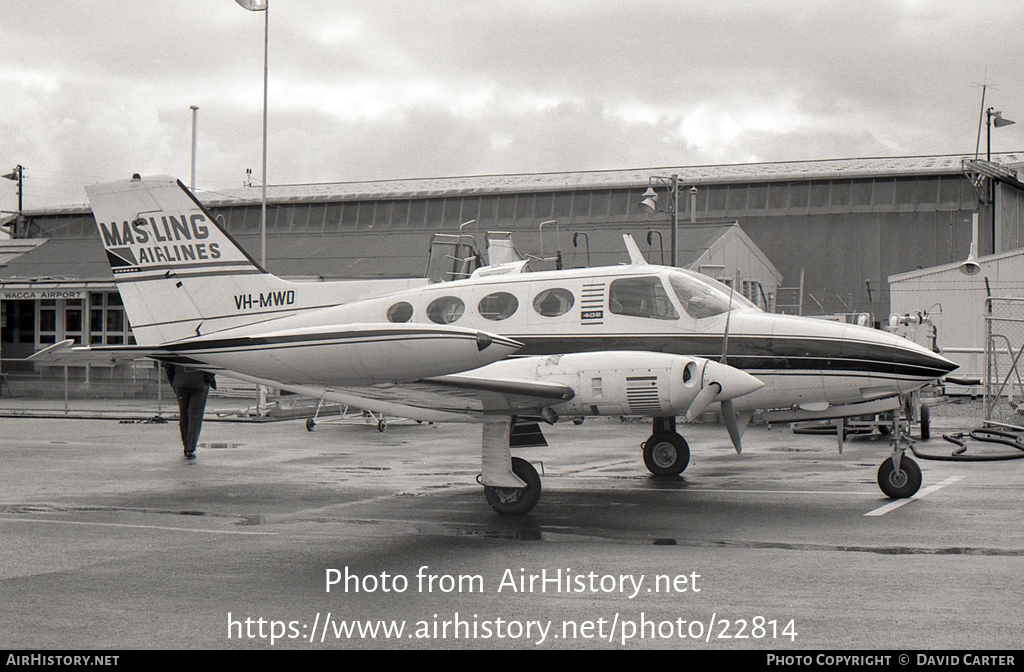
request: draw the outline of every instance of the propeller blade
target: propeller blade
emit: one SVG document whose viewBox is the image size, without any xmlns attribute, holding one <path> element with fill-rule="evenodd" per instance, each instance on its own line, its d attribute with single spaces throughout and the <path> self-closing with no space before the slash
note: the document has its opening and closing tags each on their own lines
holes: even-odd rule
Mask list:
<svg viewBox="0 0 1024 672">
<path fill-rule="evenodd" d="M 687 411 L 685 418 L 687 422 L 691 422 L 699 416 L 715 399 L 722 389 L 722 385 L 716 382 L 711 382 L 702 389 L 696 396 Z"/>
<path fill-rule="evenodd" d="M 721 401 L 721 408 L 723 419 L 726 425 L 729 435 L 737 454 L 742 454 L 741 431 L 737 415 L 735 411 L 734 405 L 731 399 Z"/>
</svg>

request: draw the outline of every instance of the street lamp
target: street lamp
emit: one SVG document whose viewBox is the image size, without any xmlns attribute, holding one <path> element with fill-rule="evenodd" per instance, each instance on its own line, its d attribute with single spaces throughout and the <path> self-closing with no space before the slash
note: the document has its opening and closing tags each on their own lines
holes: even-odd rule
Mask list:
<svg viewBox="0 0 1024 672">
<path fill-rule="evenodd" d="M 664 212 L 670 214 L 672 218 L 672 225 L 670 247 L 670 266 L 677 267 L 678 227 L 679 219 L 678 215 L 679 193 L 681 186 L 677 173 L 668 177 L 660 176 L 650 176 L 649 181 L 649 187 L 643 194 L 639 205 L 646 208 L 652 212 Z M 655 185 L 660 185 L 666 187 L 671 197 L 671 203 L 664 208 L 658 208 L 659 197 L 655 189 Z M 692 186 L 689 190 L 691 201 L 691 223 L 696 221 L 696 198 L 697 190 L 696 186 Z"/>
<path fill-rule="evenodd" d="M 1001 111 L 996 111 L 991 107 L 986 109 L 987 123 L 987 149 L 986 160 L 991 162 L 991 129 L 994 124 L 997 128 L 1014 124 L 1015 121 L 1003 118 Z"/>
<path fill-rule="evenodd" d="M 262 182 L 261 205 L 261 223 L 260 227 L 261 247 L 260 265 L 265 269 L 266 265 L 266 222 L 267 200 L 266 192 L 267 184 L 267 123 L 269 28 L 269 13 L 267 0 L 235 0 L 239 5 L 250 11 L 263 11 L 265 20 L 264 47 L 263 109 L 262 150 Z M 263 385 L 258 385 L 258 413 L 261 418 L 266 416 L 267 387 Z"/>
<path fill-rule="evenodd" d="M 267 199 L 266 195 L 267 175 L 267 123 L 268 55 L 269 13 L 267 0 L 235 0 L 239 5 L 250 11 L 263 11 L 265 16 L 264 63 L 263 113 L 262 177 L 261 216 L 261 266 L 266 267 L 266 217 Z"/>
<path fill-rule="evenodd" d="M 993 107 L 986 108 L 987 126 L 987 144 L 986 161 L 991 162 L 991 129 L 994 124 L 997 128 L 1014 124 L 1015 121 L 1003 118 L 1001 111 L 995 111 Z M 993 239 L 995 242 L 996 218 L 996 181 L 990 178 L 988 187 L 989 191 L 988 197 L 992 212 L 992 223 Z M 974 237 L 976 242 L 977 236 Z"/>
<path fill-rule="evenodd" d="M 22 218 L 23 204 L 23 166 L 19 164 L 8 174 L 1 176 L 5 179 L 17 182 L 17 205 L 18 209 L 11 234 L 11 238 L 19 238 L 19 233 L 20 223 Z M 24 237 L 24 231 L 22 231 L 22 237 Z"/>
<path fill-rule="evenodd" d="M 191 159 L 191 169 L 190 190 L 194 192 L 196 187 L 196 163 L 197 141 L 197 120 L 198 106 L 194 105 L 190 106 L 192 112 L 192 136 Z"/>
</svg>

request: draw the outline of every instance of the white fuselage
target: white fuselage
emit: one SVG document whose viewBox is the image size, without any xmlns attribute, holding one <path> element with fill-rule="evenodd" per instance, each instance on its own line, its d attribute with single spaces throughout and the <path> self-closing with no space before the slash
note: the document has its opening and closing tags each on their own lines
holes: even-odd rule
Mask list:
<svg viewBox="0 0 1024 672">
<path fill-rule="evenodd" d="M 285 321 L 291 327 L 354 322 L 398 322 L 447 324 L 500 334 L 525 344 L 516 356 L 628 350 L 688 355 L 720 360 L 728 321 L 727 363 L 759 378 L 765 387 L 735 400 L 736 409 L 748 410 L 828 403 L 832 405 L 848 404 L 910 392 L 956 369 L 954 363 L 907 340 L 878 330 L 824 320 L 762 312 L 714 281 L 694 273 L 655 266 L 627 266 L 534 273 L 501 273 L 501 266 L 467 280 L 435 284 L 386 296 L 289 316 Z"/>
</svg>

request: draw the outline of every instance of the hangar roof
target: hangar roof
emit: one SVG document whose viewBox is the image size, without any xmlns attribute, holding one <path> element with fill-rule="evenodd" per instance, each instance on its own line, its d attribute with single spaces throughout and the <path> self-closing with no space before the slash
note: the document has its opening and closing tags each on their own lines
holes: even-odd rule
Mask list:
<svg viewBox="0 0 1024 672">
<path fill-rule="evenodd" d="M 509 192 L 548 191 L 634 187 L 647 185 L 652 174 L 667 177 L 674 174 L 686 185 L 897 176 L 961 174 L 964 160 L 974 159 L 973 155 L 945 155 L 937 156 L 870 158 L 647 168 L 595 171 L 470 176 L 268 186 L 268 199 L 277 202 L 293 200 L 359 200 L 443 196 L 455 193 L 486 194 Z M 257 187 L 201 193 L 205 203 L 214 206 L 240 201 L 259 202 L 262 191 Z M 1024 151 L 993 155 L 993 161 L 1012 168 L 1024 168 Z"/>
<path fill-rule="evenodd" d="M 964 160 L 975 159 L 973 154 L 949 155 L 905 157 L 882 157 L 692 166 L 638 168 L 634 169 L 465 176 L 280 185 L 268 185 L 267 196 L 269 202 L 315 202 L 345 200 L 375 200 L 440 197 L 455 194 L 486 194 L 636 187 L 647 185 L 651 176 L 678 175 L 681 182 L 688 185 L 855 178 L 961 174 Z M 213 191 L 196 190 L 197 195 L 209 208 L 260 202 L 262 190 L 258 187 Z M 1011 170 L 1024 172 L 1024 151 L 993 154 L 993 162 Z M 73 205 L 28 211 L 28 215 L 85 213 L 89 211 L 88 205 Z"/>
</svg>

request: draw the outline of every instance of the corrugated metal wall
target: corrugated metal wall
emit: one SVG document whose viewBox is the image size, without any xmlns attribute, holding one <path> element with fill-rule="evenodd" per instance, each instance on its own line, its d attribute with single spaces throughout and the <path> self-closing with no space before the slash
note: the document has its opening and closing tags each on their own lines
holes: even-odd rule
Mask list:
<svg viewBox="0 0 1024 672">
<path fill-rule="evenodd" d="M 980 207 L 981 222 L 991 222 L 991 209 L 980 205 L 971 183 L 961 174 L 697 185 L 696 212 L 699 221 L 736 220 L 782 275 L 786 284 L 795 284 L 805 270 L 805 314 L 870 311 L 879 322 L 890 314 L 887 276 L 966 258 L 971 235 L 970 215 Z M 571 246 L 573 232 L 588 232 L 591 266 L 624 262 L 620 232 L 629 230 L 643 249 L 648 230 L 659 230 L 668 246 L 668 214 L 648 212 L 638 206 L 646 184 L 627 188 L 488 194 L 443 194 L 372 201 L 355 200 L 275 203 L 268 211 L 268 266 L 274 272 L 331 277 L 422 276 L 426 267 L 430 235 L 436 231 L 457 232 L 462 221 L 477 219 L 472 231 L 481 246 L 485 231 L 511 231 L 520 250 L 540 254 L 538 223 L 550 219 L 558 220 L 559 242 L 554 227 L 545 228 L 545 257 L 561 249 L 565 266 L 586 265 L 585 249 Z M 234 236 L 249 249 L 258 249 L 259 205 L 247 204 L 214 208 Z M 95 235 L 89 215 L 49 216 L 34 218 L 35 230 L 45 236 L 72 237 Z M 981 226 L 980 255 L 993 252 L 994 232 L 991 224 Z M 1005 226 L 1001 233 L 1005 245 L 1023 237 L 1024 226 Z M 1009 223 L 1021 207 L 1018 199 L 1000 220 Z M 689 198 L 679 200 L 682 220 L 689 219 Z"/>
</svg>

